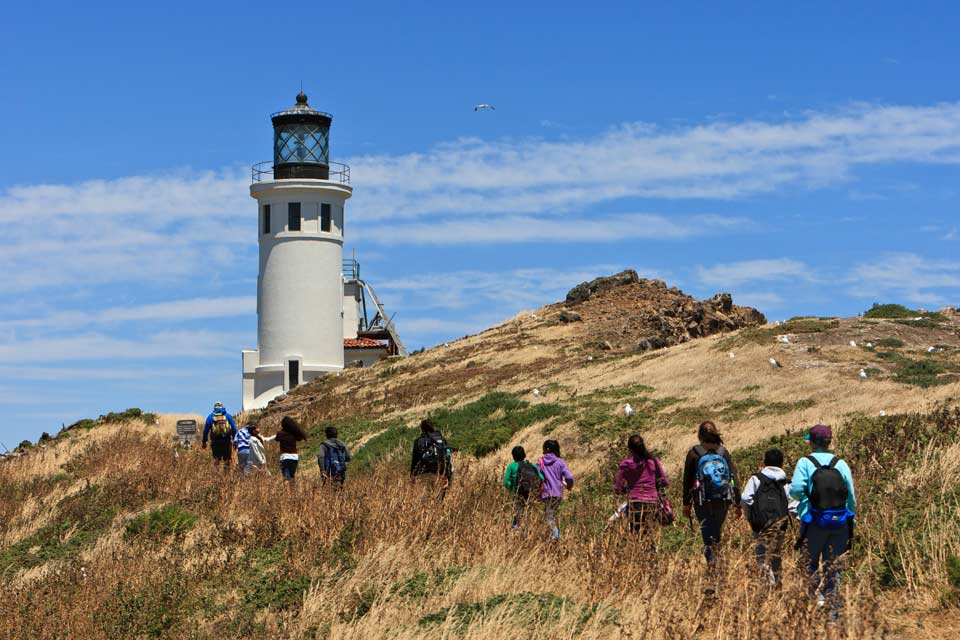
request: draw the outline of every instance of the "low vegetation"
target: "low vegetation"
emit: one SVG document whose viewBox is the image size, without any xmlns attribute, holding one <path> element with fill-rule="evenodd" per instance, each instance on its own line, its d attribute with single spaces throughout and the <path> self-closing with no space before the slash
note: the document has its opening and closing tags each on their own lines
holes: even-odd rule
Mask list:
<svg viewBox="0 0 960 640">
<path fill-rule="evenodd" d="M 913 310 L 899 304 L 884 304 L 874 303 L 870 309 L 863 313 L 863 318 L 882 319 L 926 318 L 932 321 L 940 322 L 946 320 L 946 317 L 937 312 Z"/>
</svg>

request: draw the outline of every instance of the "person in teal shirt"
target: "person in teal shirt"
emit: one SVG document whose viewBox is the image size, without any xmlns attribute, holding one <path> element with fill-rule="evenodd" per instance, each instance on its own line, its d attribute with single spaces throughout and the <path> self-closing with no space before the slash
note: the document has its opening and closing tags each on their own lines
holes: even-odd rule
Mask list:
<svg viewBox="0 0 960 640">
<path fill-rule="evenodd" d="M 544 476 L 537 466 L 527 461 L 525 451 L 522 446 L 515 446 L 511 453 L 514 461 L 507 467 L 504 477 L 504 485 L 508 491 L 516 497 L 513 524 L 513 529 L 518 529 L 523 515 L 531 497 L 539 497 L 540 491 Z M 520 473 L 522 467 L 525 473 Z"/>
<path fill-rule="evenodd" d="M 817 594 L 819 607 L 831 602 L 833 620 L 838 619 L 840 606 L 838 585 L 840 573 L 838 559 L 849 547 L 856 505 L 854 483 L 849 465 L 831 452 L 832 430 L 830 426 L 819 424 L 811 428 L 805 439 L 810 442 L 811 454 L 799 460 L 793 474 L 790 493 L 798 501 L 797 514 L 801 524 L 800 544 L 806 543 L 807 567 L 813 591 Z M 836 470 L 824 471 L 815 496 L 813 477 L 818 468 Z"/>
</svg>

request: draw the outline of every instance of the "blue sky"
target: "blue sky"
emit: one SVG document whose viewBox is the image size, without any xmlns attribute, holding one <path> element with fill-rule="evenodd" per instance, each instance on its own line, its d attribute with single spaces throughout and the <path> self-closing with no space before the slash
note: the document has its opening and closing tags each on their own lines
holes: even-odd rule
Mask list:
<svg viewBox="0 0 960 640">
<path fill-rule="evenodd" d="M 22 3 L 7 8 L 0 26 L 0 150 L 0 406 L 5 408 L 0 440 L 9 446 L 78 419 L 132 406 L 159 411 L 206 411 L 216 399 L 239 408 L 241 349 L 255 347 L 256 207 L 248 195 L 249 165 L 271 157 L 270 113 L 290 105 L 302 81 L 312 105 L 333 114 L 332 158 L 351 164 L 355 194 L 347 209 L 347 238 L 411 348 L 446 341 L 556 299 L 584 279 L 630 266 L 703 297 L 725 289 L 775 319 L 801 314 L 856 314 L 879 300 L 930 308 L 960 302 L 958 183 L 960 176 L 960 92 L 955 81 L 960 13 L 951 3 L 828 3 L 798 6 L 607 3 L 336 3 L 291 5 L 255 3 L 46 3 L 41 10 Z M 472 112 L 478 102 L 493 103 L 496 111 Z"/>
</svg>

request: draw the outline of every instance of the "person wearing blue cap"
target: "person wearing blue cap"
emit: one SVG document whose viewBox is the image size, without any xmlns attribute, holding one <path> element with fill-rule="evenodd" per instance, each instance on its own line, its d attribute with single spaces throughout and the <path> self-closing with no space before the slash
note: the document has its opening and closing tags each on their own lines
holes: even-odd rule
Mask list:
<svg viewBox="0 0 960 640">
<path fill-rule="evenodd" d="M 808 572 L 812 589 L 817 596 L 818 606 L 825 606 L 829 600 L 833 621 L 839 619 L 840 601 L 838 585 L 840 573 L 839 557 L 849 549 L 852 536 L 856 506 L 854 483 L 849 466 L 830 451 L 832 432 L 831 426 L 819 424 L 812 427 L 804 438 L 810 442 L 811 453 L 798 461 L 791 482 L 791 496 L 798 500 L 797 515 L 801 523 L 801 532 L 797 544 L 798 548 L 805 546 Z"/>
</svg>

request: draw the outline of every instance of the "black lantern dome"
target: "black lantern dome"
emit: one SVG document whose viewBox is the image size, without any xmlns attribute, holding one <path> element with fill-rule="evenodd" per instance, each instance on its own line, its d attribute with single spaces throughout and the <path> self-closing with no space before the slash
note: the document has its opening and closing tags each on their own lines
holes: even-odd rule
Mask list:
<svg viewBox="0 0 960 640">
<path fill-rule="evenodd" d="M 329 132 L 332 121 L 332 115 L 314 109 L 309 106 L 306 95 L 301 91 L 296 97 L 296 104 L 291 108 L 271 115 L 274 129 L 274 154 L 273 169 L 275 179 L 304 178 L 329 179 Z"/>
</svg>

